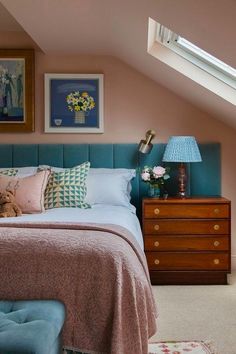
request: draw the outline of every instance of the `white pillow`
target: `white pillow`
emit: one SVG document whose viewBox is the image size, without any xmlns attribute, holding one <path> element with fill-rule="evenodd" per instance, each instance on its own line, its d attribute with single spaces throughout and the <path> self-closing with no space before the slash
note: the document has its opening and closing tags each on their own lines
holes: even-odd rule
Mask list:
<svg viewBox="0 0 236 354">
<path fill-rule="evenodd" d="M 131 197 L 130 195 L 132 188 L 131 181 L 136 175 L 136 171 L 135 169 L 117 168 L 114 169 L 110 168 L 90 168 L 89 174 L 111 174 L 115 175 L 120 174 L 124 176 L 124 177 L 128 179 L 127 191 L 129 199 L 130 201 Z"/>
<path fill-rule="evenodd" d="M 90 168 L 90 170 L 87 179 L 87 193 L 85 201 L 91 205 L 98 204 L 103 204 L 123 206 L 127 207 L 131 210 L 135 212 L 135 208 L 130 202 L 131 182 L 132 178 L 136 176 L 136 171 L 133 169 L 116 169 Z"/>
<path fill-rule="evenodd" d="M 130 195 L 132 187 L 131 184 L 131 180 L 135 177 L 136 173 L 135 169 L 118 168 L 114 169 L 110 168 L 90 168 L 89 171 L 86 182 L 87 188 L 87 194 L 85 198 L 85 202 L 91 205 L 98 204 L 107 204 L 111 205 L 126 206 L 135 213 L 135 208 L 130 202 Z M 40 165 L 39 169 L 51 168 L 52 171 L 56 172 L 60 172 L 64 170 L 63 168 L 55 167 L 51 167 L 47 165 Z"/>
<path fill-rule="evenodd" d="M 28 167 L 19 167 L 21 168 L 16 167 L 17 171 L 18 169 L 17 176 L 21 177 L 25 177 L 35 175 L 37 172 L 37 167 L 30 166 Z"/>
</svg>

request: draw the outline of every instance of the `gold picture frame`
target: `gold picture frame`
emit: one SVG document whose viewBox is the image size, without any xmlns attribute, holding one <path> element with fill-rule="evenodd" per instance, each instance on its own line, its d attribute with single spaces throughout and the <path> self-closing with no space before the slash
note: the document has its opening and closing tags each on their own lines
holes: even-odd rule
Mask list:
<svg viewBox="0 0 236 354">
<path fill-rule="evenodd" d="M 8 132 L 9 133 L 25 133 L 34 131 L 34 103 L 35 95 L 34 87 L 35 83 L 34 72 L 34 49 L 0 49 L 0 133 Z"/>
</svg>

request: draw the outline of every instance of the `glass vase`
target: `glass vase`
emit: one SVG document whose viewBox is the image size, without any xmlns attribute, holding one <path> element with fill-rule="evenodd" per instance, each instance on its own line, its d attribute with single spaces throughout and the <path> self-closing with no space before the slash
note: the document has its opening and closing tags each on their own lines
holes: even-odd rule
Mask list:
<svg viewBox="0 0 236 354">
<path fill-rule="evenodd" d="M 158 185 L 153 185 L 149 184 L 148 192 L 148 196 L 152 198 L 159 198 L 160 196 L 160 189 Z"/>
</svg>

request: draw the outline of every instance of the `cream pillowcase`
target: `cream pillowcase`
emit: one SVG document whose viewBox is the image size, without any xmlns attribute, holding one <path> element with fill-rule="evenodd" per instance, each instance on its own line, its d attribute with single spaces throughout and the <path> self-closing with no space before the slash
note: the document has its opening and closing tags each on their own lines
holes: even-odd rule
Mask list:
<svg viewBox="0 0 236 354">
<path fill-rule="evenodd" d="M 85 200 L 87 202 L 91 205 L 98 204 L 102 204 L 118 206 L 122 206 L 126 207 L 135 213 L 135 207 L 130 203 L 131 181 L 135 176 L 136 173 L 134 169 L 113 169 L 99 168 L 97 169 L 90 169 L 90 171 L 87 180 L 87 194 Z"/>
<path fill-rule="evenodd" d="M 46 171 L 41 171 L 34 175 L 26 177 L 22 177 L 15 176 L 17 177 L 4 176 L 0 174 L 0 191 L 5 191 L 3 190 L 10 189 L 15 191 L 15 200 L 18 205 L 21 209 L 23 213 L 33 214 L 34 213 L 40 213 L 44 211 L 44 194 L 50 172 L 45 170 Z"/>
</svg>

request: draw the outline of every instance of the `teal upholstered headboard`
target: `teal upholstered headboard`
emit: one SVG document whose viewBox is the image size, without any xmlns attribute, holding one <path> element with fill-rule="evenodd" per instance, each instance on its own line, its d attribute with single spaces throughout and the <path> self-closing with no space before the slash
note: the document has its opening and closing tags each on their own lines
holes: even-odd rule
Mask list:
<svg viewBox="0 0 236 354">
<path fill-rule="evenodd" d="M 2 144 L 0 147 L 0 167 L 13 167 L 36 166 L 42 164 L 46 164 L 61 167 L 71 167 L 88 160 L 91 162 L 91 167 L 98 168 L 98 167 L 115 168 L 138 168 L 148 164 L 152 166 L 162 164 L 162 158 L 166 144 L 155 144 L 152 152 L 148 155 L 139 154 L 137 150 L 137 144 L 40 144 L 24 144 L 20 145 Z M 190 195 L 221 195 L 221 163 L 220 144 L 216 143 L 209 143 L 207 144 L 200 144 L 200 148 L 202 159 L 202 163 L 193 163 L 188 166 L 189 175 L 188 184 L 188 191 Z M 146 195 L 147 186 L 140 179 L 138 175 L 132 183 L 132 202 L 137 208 L 139 214 L 142 197 Z M 168 164 L 171 168 L 171 178 L 168 186 L 170 195 L 174 195 L 177 190 L 177 183 L 176 179 L 177 171 L 177 164 Z"/>
</svg>

